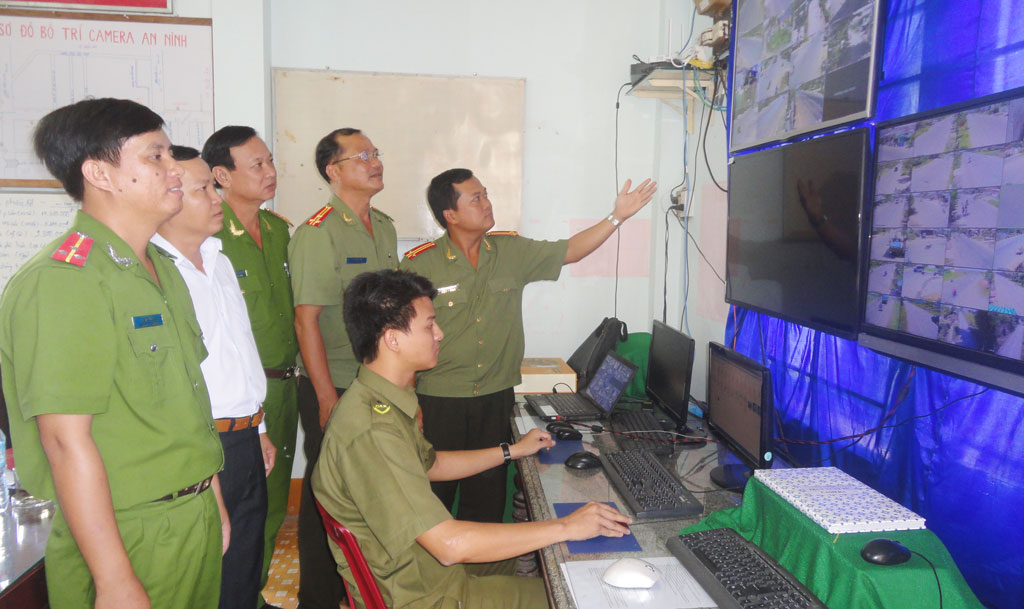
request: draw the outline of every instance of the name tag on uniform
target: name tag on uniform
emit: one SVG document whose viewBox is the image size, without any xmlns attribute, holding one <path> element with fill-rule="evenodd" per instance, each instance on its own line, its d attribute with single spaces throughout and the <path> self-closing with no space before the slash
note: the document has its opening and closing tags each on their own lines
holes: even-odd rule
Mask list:
<svg viewBox="0 0 1024 609">
<path fill-rule="evenodd" d="M 239 269 L 241 270 L 236 270 L 235 273 L 237 278 L 243 278 L 247 277 L 247 270 L 245 269 Z"/>
<path fill-rule="evenodd" d="M 151 315 L 146 315 L 134 316 L 132 319 L 134 329 L 139 329 L 163 325 L 162 314 L 153 314 Z"/>
<path fill-rule="evenodd" d="M 453 285 L 441 287 L 436 288 L 438 295 L 450 293 L 456 291 L 458 288 L 458 284 L 453 284 Z"/>
<path fill-rule="evenodd" d="M 345 259 L 347 264 L 364 264 L 368 261 L 366 257 L 349 257 Z"/>
</svg>

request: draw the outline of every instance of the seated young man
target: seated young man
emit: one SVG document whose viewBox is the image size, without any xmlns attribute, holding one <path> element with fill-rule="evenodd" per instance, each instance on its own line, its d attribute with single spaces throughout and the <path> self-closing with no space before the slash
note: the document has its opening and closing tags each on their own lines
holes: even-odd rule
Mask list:
<svg viewBox="0 0 1024 609">
<path fill-rule="evenodd" d="M 515 557 L 561 541 L 587 539 L 600 535 L 622 537 L 631 519 L 606 505 L 592 502 L 563 518 L 547 521 L 509 524 L 456 521 L 430 489 L 430 482 L 462 479 L 555 444 L 548 433 L 533 429 L 519 443 L 478 450 L 436 452 L 422 434 L 417 400 L 413 387 L 416 372 L 435 366 L 443 332 L 435 322 L 432 298 L 437 294 L 429 280 L 410 272 L 385 270 L 356 276 L 344 293 L 344 319 L 357 359 L 363 363 L 355 380 L 333 409 L 312 479 L 313 492 L 327 511 L 353 532 L 389 606 L 393 609 L 420 607 L 531 607 L 548 606 L 542 579 L 513 576 Z M 354 598 L 362 604 L 342 550 L 332 543 L 333 554 Z"/>
</svg>

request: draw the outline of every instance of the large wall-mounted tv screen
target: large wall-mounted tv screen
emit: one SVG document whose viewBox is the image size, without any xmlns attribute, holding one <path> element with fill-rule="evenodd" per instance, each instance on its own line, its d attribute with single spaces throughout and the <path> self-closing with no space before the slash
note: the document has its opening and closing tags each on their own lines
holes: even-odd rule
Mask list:
<svg viewBox="0 0 1024 609">
<path fill-rule="evenodd" d="M 879 0 L 737 0 L 732 75 L 730 150 L 735 152 L 773 141 L 778 141 L 870 116 L 874 105 Z"/>
<path fill-rule="evenodd" d="M 846 338 L 856 339 L 861 307 L 860 278 L 863 203 L 866 198 L 869 136 L 868 128 L 861 128 L 735 156 L 730 162 L 728 204 L 727 277 L 726 301 Z"/>
<path fill-rule="evenodd" d="M 1024 88 L 1013 92 L 880 124 L 878 130 L 863 330 L 868 333 L 1018 373 L 1024 371 Z"/>
</svg>

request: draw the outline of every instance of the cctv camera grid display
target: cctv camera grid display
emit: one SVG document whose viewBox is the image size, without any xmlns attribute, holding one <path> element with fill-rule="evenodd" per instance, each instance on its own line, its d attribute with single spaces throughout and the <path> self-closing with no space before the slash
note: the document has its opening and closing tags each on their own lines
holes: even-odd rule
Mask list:
<svg viewBox="0 0 1024 609">
<path fill-rule="evenodd" d="M 867 324 L 1016 360 L 1024 360 L 1024 98 L 1019 98 L 880 129 L 878 135 L 865 319 Z"/>
<path fill-rule="evenodd" d="M 875 1 L 869 0 L 738 0 L 737 14 L 730 145 L 733 152 L 759 144 L 811 131 L 824 126 L 868 115 L 876 14 Z"/>
</svg>

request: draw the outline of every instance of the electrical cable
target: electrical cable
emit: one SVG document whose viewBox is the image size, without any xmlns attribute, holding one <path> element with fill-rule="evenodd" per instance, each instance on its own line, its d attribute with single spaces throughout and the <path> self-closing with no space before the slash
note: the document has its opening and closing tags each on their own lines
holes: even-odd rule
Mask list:
<svg viewBox="0 0 1024 609">
<path fill-rule="evenodd" d="M 924 555 L 914 550 L 910 550 L 911 553 L 917 555 L 928 563 L 932 570 L 936 581 L 938 591 L 939 603 L 939 609 L 943 609 L 943 598 L 941 584 L 935 565 Z"/>
<path fill-rule="evenodd" d="M 689 187 L 683 222 L 684 233 L 683 238 L 683 304 L 681 316 L 681 327 L 685 328 L 686 333 L 692 335 L 688 325 L 688 298 L 689 288 L 688 255 L 689 238 L 688 223 L 695 193 L 695 186 L 697 174 L 699 167 L 697 156 L 700 150 L 700 145 L 695 148 L 693 164 L 694 168 L 693 176 L 689 178 Z M 701 119 L 697 122 L 698 126 L 697 138 L 700 139 L 700 130 L 699 126 L 703 121 L 707 108 L 702 105 Z M 686 148 L 684 139 L 684 164 L 686 157 Z M 687 107 L 684 102 L 683 107 Z"/>
<path fill-rule="evenodd" d="M 632 82 L 627 82 L 620 86 L 616 95 L 615 114 L 614 143 L 614 192 L 617 198 L 618 190 L 618 179 L 619 175 L 618 166 L 619 138 L 619 119 L 620 99 L 623 89 L 632 85 Z M 615 271 L 614 280 L 613 303 L 613 316 L 617 318 L 617 309 L 619 274 L 620 250 L 621 239 L 619 230 L 615 230 L 616 242 Z"/>
<path fill-rule="evenodd" d="M 728 193 L 728 190 L 720 185 L 714 175 L 708 159 L 706 142 L 708 133 L 710 129 L 710 122 L 713 112 L 708 114 L 708 121 L 704 131 L 702 146 L 704 154 L 704 159 L 710 176 L 716 187 L 724 193 Z M 714 84 L 712 94 L 712 100 L 716 99 L 718 90 L 719 79 L 717 75 L 713 80 Z"/>
<path fill-rule="evenodd" d="M 692 234 L 687 231 L 688 238 L 693 240 L 694 247 L 695 247 L 701 256 L 718 279 L 725 285 L 726 283 L 725 279 L 716 270 L 711 262 L 700 248 L 696 238 L 692 236 Z M 677 218 L 677 220 L 682 227 L 683 225 L 682 221 Z"/>
</svg>

